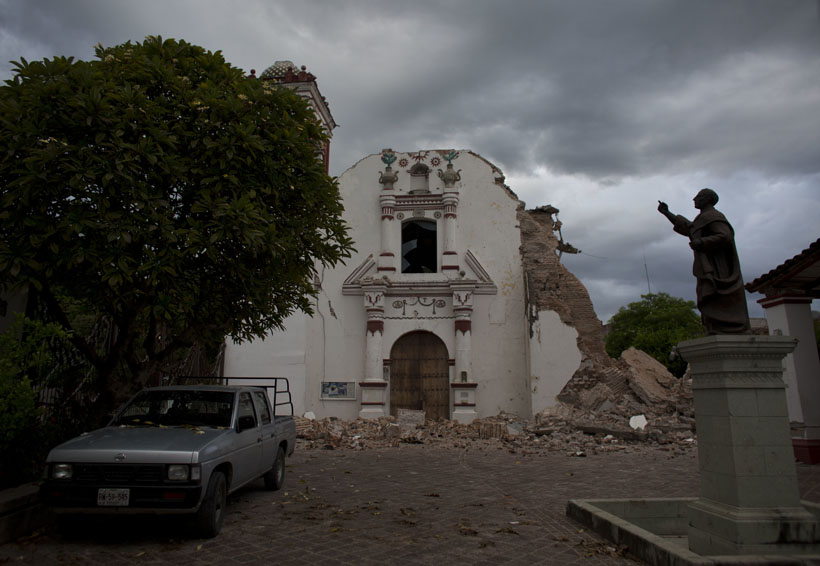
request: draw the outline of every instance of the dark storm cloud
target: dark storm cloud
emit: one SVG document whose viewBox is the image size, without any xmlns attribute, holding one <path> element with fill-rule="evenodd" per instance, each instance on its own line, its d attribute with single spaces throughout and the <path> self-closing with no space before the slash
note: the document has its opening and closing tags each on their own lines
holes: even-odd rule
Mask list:
<svg viewBox="0 0 820 566">
<path fill-rule="evenodd" d="M 433 147 L 472 149 L 502 168 L 512 189 L 531 207 L 550 203 L 561 209 L 565 237 L 586 253 L 563 258 L 589 289 L 598 313 L 605 321 L 617 308 L 647 292 L 647 269 L 652 290 L 694 298 L 690 250 L 655 208 L 661 198 L 676 212 L 694 217 L 691 198 L 703 186 L 715 188 L 734 227 L 746 280 L 757 277 L 809 245 L 818 237 L 817 218 L 820 213 L 820 20 L 817 0 L 632 0 L 514 1 L 474 0 L 382 2 L 368 0 L 238 1 L 174 0 L 153 3 L 121 0 L 0 0 L 0 76 L 10 76 L 9 59 L 35 59 L 57 54 L 91 58 L 95 42 L 111 45 L 153 34 L 184 39 L 222 53 L 234 66 L 261 71 L 276 60 L 288 59 L 313 71 L 338 123 L 331 150 L 331 173 L 338 175 L 366 155 L 390 146 L 401 152 Z"/>
</svg>

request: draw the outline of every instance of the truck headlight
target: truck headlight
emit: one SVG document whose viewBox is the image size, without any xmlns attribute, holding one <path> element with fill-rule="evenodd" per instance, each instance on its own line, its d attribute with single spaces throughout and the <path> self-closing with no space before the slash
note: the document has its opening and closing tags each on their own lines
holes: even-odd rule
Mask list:
<svg viewBox="0 0 820 566">
<path fill-rule="evenodd" d="M 54 464 L 52 467 L 52 478 L 55 479 L 65 480 L 73 478 L 73 466 L 70 464 Z"/>
<path fill-rule="evenodd" d="M 189 478 L 189 465 L 169 465 L 167 473 L 168 480 L 173 481 L 187 481 Z"/>
</svg>

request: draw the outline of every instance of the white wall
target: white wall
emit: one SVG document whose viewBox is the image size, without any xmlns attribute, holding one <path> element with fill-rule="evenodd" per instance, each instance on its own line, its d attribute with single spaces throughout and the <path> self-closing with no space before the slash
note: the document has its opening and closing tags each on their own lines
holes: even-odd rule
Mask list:
<svg viewBox="0 0 820 566">
<path fill-rule="evenodd" d="M 563 323 L 555 311 L 539 311 L 538 318 L 533 325 L 533 336 L 530 340 L 530 360 L 532 411 L 536 414 L 557 403 L 556 397 L 578 368 L 582 360 L 582 355 L 577 346 L 578 333 L 574 328 Z"/>
<path fill-rule="evenodd" d="M 305 412 L 305 333 L 308 316 L 300 312 L 292 315 L 285 320 L 287 331 L 274 331 L 265 338 L 239 344 L 235 344 L 229 339 L 226 344 L 224 363 L 224 376 L 229 377 L 288 377 L 294 408 L 294 414 L 301 415 Z M 239 384 L 266 385 L 270 383 L 257 380 L 244 381 L 240 380 L 231 380 L 231 384 Z"/>
</svg>

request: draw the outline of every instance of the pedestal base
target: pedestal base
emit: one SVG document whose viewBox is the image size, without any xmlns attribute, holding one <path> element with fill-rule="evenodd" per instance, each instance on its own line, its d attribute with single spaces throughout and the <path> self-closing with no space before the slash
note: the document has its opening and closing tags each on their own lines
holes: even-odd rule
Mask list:
<svg viewBox="0 0 820 566">
<path fill-rule="evenodd" d="M 367 419 L 376 419 L 387 416 L 383 406 L 363 406 L 358 415 L 360 418 Z"/>
<path fill-rule="evenodd" d="M 359 417 L 367 419 L 375 419 L 387 416 L 386 411 L 386 395 L 388 383 L 385 381 L 373 381 L 360 382 L 359 384 L 361 391 L 361 409 L 359 413 Z"/>
<path fill-rule="evenodd" d="M 820 553 L 820 529 L 817 518 L 802 507 L 800 502 L 782 373 L 782 359 L 793 350 L 796 342 L 793 338 L 776 336 L 718 335 L 680 343 L 677 349 L 690 364 L 697 429 L 701 497 L 689 506 L 689 549 L 701 555 L 727 555 Z"/>
<path fill-rule="evenodd" d="M 478 384 L 474 382 L 456 382 L 450 384 L 452 391 L 452 396 L 454 408 L 452 416 L 452 419 L 462 424 L 471 424 L 478 416 L 476 409 L 476 393 Z"/>
<path fill-rule="evenodd" d="M 474 407 L 455 407 L 452 415 L 452 419 L 462 424 L 471 424 L 478 416 L 478 415 Z"/>
<path fill-rule="evenodd" d="M 690 503 L 688 511 L 689 521 L 688 534 L 690 550 L 702 555 L 764 555 L 787 554 L 820 554 L 820 526 L 814 515 L 802 507 L 780 508 L 739 508 L 704 499 L 700 499 Z"/>
</svg>

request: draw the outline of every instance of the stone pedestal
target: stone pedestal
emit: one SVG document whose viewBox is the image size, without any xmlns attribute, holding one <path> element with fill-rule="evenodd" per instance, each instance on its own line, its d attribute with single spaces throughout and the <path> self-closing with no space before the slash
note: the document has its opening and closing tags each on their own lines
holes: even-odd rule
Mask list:
<svg viewBox="0 0 820 566">
<path fill-rule="evenodd" d="M 452 419 L 462 424 L 470 424 L 477 418 L 476 405 L 476 395 L 477 383 L 463 382 L 450 383 L 452 391 L 453 409 Z"/>
<path fill-rule="evenodd" d="M 382 380 L 378 381 L 365 381 L 359 383 L 362 395 L 361 406 L 359 417 L 367 419 L 374 419 L 387 416 L 386 407 L 386 398 L 388 382 Z"/>
<path fill-rule="evenodd" d="M 700 479 L 700 498 L 689 506 L 689 548 L 700 555 L 719 555 L 813 553 L 820 552 L 820 527 L 814 516 L 800 504 L 783 379 L 783 357 L 794 349 L 796 340 L 788 337 L 737 335 L 718 335 L 684 342 L 678 345 L 678 350 L 691 367 L 698 440 Z"/>
</svg>

